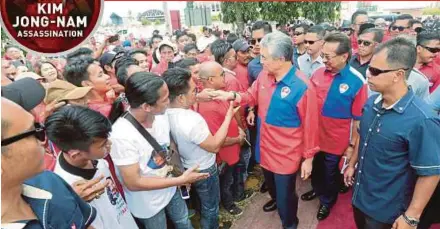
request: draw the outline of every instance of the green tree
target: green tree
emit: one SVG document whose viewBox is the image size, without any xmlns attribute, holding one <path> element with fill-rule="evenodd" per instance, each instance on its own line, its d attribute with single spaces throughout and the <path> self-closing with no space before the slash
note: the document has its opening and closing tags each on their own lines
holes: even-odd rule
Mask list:
<svg viewBox="0 0 440 229">
<path fill-rule="evenodd" d="M 231 23 L 237 25 L 237 33 L 241 35 L 244 30 L 244 26 L 246 22 L 250 20 L 252 21 L 257 19 L 259 15 L 259 2 L 221 2 L 221 20 L 225 23 Z"/>
<path fill-rule="evenodd" d="M 427 8 L 423 9 L 423 15 L 440 15 L 440 9 L 438 8 Z"/>
<path fill-rule="evenodd" d="M 283 24 L 287 23 L 292 20 L 299 17 L 301 12 L 300 10 L 303 4 L 306 4 L 303 2 L 260 2 L 260 9 L 261 9 L 260 13 L 262 17 L 264 20 L 273 21 Z"/>
<path fill-rule="evenodd" d="M 151 21 L 147 20 L 149 19 L 143 18 L 141 21 L 142 25 L 151 25 L 152 24 Z"/>
<path fill-rule="evenodd" d="M 341 5 L 340 2 L 304 2 L 303 4 L 302 2 L 301 12 L 302 10 L 301 16 L 310 20 L 316 23 L 320 23 L 325 21 L 329 21 L 331 22 L 337 19 Z"/>
<path fill-rule="evenodd" d="M 159 25 L 163 23 L 158 19 L 156 19 L 154 23 L 155 25 Z"/>
</svg>

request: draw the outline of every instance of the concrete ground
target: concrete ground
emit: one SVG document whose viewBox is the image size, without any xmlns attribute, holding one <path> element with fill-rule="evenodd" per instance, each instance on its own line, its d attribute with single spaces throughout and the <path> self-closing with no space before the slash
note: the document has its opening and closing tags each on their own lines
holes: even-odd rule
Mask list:
<svg viewBox="0 0 440 229">
<path fill-rule="evenodd" d="M 269 212 L 267 213 L 262 210 L 263 206 L 270 198 L 268 193 L 263 194 L 257 193 L 250 201 L 250 202 L 246 207 L 243 214 L 240 218 L 235 221 L 231 229 L 281 229 L 282 227 L 280 219 L 277 211 Z M 316 199 L 310 202 L 306 202 L 299 200 L 299 204 L 298 215 L 300 223 L 298 229 L 315 229 L 318 223 L 316 218 L 316 214 L 318 209 L 318 200 Z M 298 196 L 310 190 L 311 189 L 310 180 L 306 181 L 302 181 L 299 177 L 297 180 L 297 192 Z"/>
</svg>

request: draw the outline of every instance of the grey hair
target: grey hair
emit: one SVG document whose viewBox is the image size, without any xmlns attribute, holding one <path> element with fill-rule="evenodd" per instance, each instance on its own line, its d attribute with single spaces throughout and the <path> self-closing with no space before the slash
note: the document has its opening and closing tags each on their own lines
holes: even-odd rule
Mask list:
<svg viewBox="0 0 440 229">
<path fill-rule="evenodd" d="M 416 57 L 417 55 L 416 48 L 413 42 L 403 37 L 397 37 L 386 42 L 379 45 L 375 51 L 374 54 L 378 53 L 385 50 L 387 54 L 387 58 L 386 61 L 390 66 L 393 69 L 403 68 L 406 69 L 405 74 L 407 80 L 416 62 Z"/>
<path fill-rule="evenodd" d="M 323 40 L 326 34 L 326 32 L 325 28 L 319 25 L 315 25 L 315 26 L 310 27 L 307 32 L 308 33 L 316 33 L 318 38 L 322 40 L 322 38 Z"/>
<path fill-rule="evenodd" d="M 291 61 L 291 58 L 293 54 L 293 45 L 290 37 L 281 32 L 277 31 L 275 31 L 264 36 L 264 37 L 261 42 L 261 46 L 267 48 L 268 48 L 270 56 L 273 58 L 284 58 L 286 62 L 287 61 Z"/>
</svg>

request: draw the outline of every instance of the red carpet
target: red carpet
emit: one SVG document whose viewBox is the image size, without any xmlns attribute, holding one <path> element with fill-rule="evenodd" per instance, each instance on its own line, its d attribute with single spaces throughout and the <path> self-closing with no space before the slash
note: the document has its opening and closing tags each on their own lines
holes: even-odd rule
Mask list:
<svg viewBox="0 0 440 229">
<path fill-rule="evenodd" d="M 356 228 L 353 216 L 352 207 L 351 202 L 352 192 L 351 189 L 348 193 L 339 195 L 337 202 L 333 208 L 330 216 L 325 220 L 318 223 L 317 229 L 356 229 Z M 440 229 L 440 225 L 436 223 L 436 225 L 431 227 L 431 229 Z M 334 226 L 337 225 L 337 227 Z"/>
</svg>

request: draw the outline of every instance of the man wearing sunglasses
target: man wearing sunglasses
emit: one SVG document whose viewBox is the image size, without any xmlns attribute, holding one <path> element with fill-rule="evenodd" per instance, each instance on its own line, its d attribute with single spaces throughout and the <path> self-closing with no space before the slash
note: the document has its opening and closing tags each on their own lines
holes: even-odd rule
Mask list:
<svg viewBox="0 0 440 229">
<path fill-rule="evenodd" d="M 358 35 L 360 30 L 360 26 L 368 22 L 368 15 L 366 11 L 362 10 L 357 10 L 359 11 L 354 12 L 351 18 L 351 28 L 353 32 L 351 36 L 350 35 L 351 42 L 351 46 L 353 50 L 353 53 L 357 53 L 358 47 L 357 41 L 358 39 Z"/>
<path fill-rule="evenodd" d="M 409 34 L 411 33 L 410 20 L 414 19 L 413 18 L 411 15 L 407 14 L 402 14 L 397 17 L 395 23 L 390 27 L 391 31 L 391 36 L 395 37 L 401 34 Z"/>
<path fill-rule="evenodd" d="M 292 57 L 292 62 L 297 68 L 298 66 L 298 58 L 306 53 L 307 49 L 306 50 L 305 39 L 305 34 L 306 34 L 309 27 L 308 25 L 303 23 L 304 24 L 297 25 L 294 29 L 292 40 L 294 45 L 294 51 Z"/>
<path fill-rule="evenodd" d="M 440 39 L 437 33 L 433 32 L 423 32 L 417 35 L 417 59 L 415 67 L 418 69 L 429 79 L 430 83 L 429 92 L 432 93 L 440 84 L 440 66 L 433 62 L 437 55 L 439 55 L 440 49 Z"/>
<path fill-rule="evenodd" d="M 1 228 L 40 228 L 94 228 L 90 226 L 96 215 L 96 210 L 79 197 L 66 182 L 52 172 L 44 171 L 44 161 L 43 157 L 44 153 L 43 143 L 45 140 L 45 131 L 42 125 L 34 123 L 34 117 L 18 105 L 2 97 L 1 106 L 2 106 L 1 123 L 1 154 L 2 166 L 1 181 L 2 189 L 1 193 L 2 199 L 2 214 L 1 219 L 2 223 Z"/>
<path fill-rule="evenodd" d="M 366 78 L 366 72 L 373 54 L 375 48 L 382 42 L 383 36 L 383 29 L 370 28 L 362 31 L 358 38 L 358 44 L 359 46 L 358 53 L 353 56 L 350 61 L 350 65 L 355 69 L 362 74 L 365 80 Z"/>
<path fill-rule="evenodd" d="M 305 193 L 300 197 L 307 202 L 319 196 L 320 204 L 317 216 L 317 220 L 323 220 L 329 216 L 332 207 L 336 203 L 341 182 L 341 178 L 339 170 L 339 162 L 343 155 L 350 159 L 354 149 L 354 145 L 358 136 L 357 131 L 351 131 L 357 128 L 359 120 L 362 115 L 362 108 L 368 97 L 368 89 L 365 80 L 361 74 L 348 64 L 351 53 L 350 39 L 344 34 L 340 33 L 331 34 L 325 38 L 322 53 L 323 60 L 325 67 L 316 70 L 311 79 L 312 84 L 316 87 L 317 91 L 320 129 L 319 134 L 320 152 L 316 154 L 313 162 L 312 181 L 313 190 Z"/>
<path fill-rule="evenodd" d="M 324 64 L 321 55 L 321 50 L 324 42 L 323 40 L 327 31 L 321 26 L 313 26 L 309 28 L 305 36 L 304 43 L 307 50 L 305 54 L 299 57 L 297 63 L 300 70 L 304 73 L 310 78 L 314 71 L 324 66 Z"/>
<path fill-rule="evenodd" d="M 438 139 L 440 132 L 440 120 L 429 105 L 415 95 L 412 89 L 406 82 L 416 61 L 416 50 L 411 41 L 399 37 L 382 44 L 376 49 L 367 74 L 369 88 L 381 94 L 370 97 L 364 107 L 359 129 L 360 140 L 356 143 L 359 149 L 354 155 L 345 174 L 346 183 L 354 186 L 353 203 L 354 218 L 358 228 L 372 229 L 387 228 L 416 228 L 422 213 L 440 179 L 440 160 L 439 153 L 440 143 Z M 354 166 L 358 163 L 355 179 L 353 180 Z"/>
<path fill-rule="evenodd" d="M 263 21 L 256 21 L 252 26 L 252 37 L 250 41 L 250 45 L 253 47 L 251 52 L 254 59 L 248 64 L 249 80 L 251 85 L 257 78 L 259 74 L 263 68 L 261 63 L 260 60 L 260 43 L 263 37 L 267 34 L 271 33 L 272 29 L 271 25 L 267 22 Z"/>
</svg>

